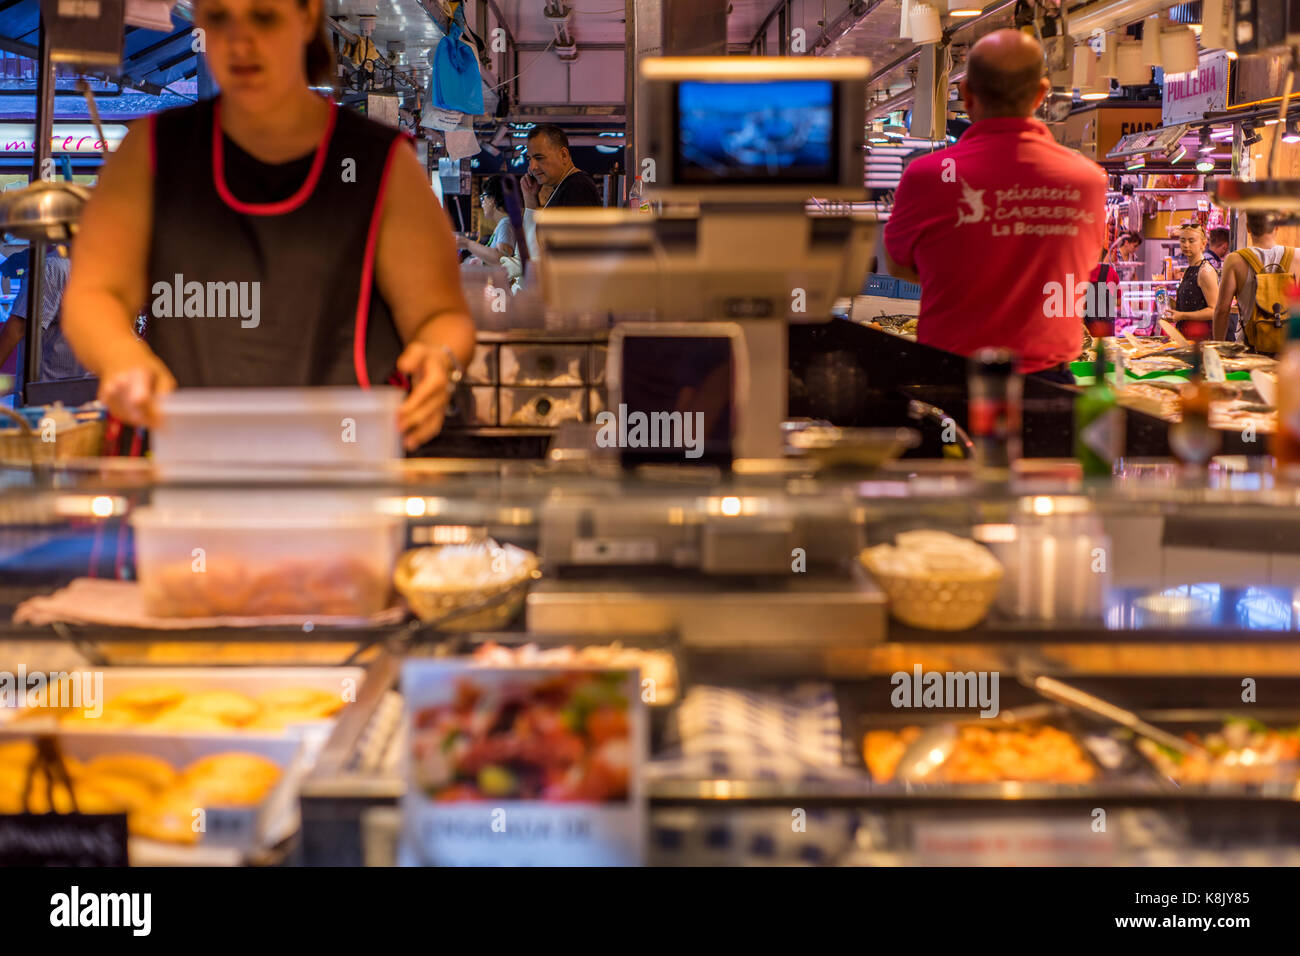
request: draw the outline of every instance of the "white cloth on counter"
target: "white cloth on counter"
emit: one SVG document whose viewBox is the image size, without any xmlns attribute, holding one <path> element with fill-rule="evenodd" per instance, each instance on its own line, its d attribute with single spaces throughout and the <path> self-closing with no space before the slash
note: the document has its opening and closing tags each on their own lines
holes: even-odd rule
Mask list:
<svg viewBox="0 0 1300 956">
<path fill-rule="evenodd" d="M 690 690 L 674 714 L 671 730 L 680 744 L 649 763 L 647 773 L 651 779 L 720 779 L 754 781 L 804 782 L 866 780 L 863 769 L 846 766 L 843 757 L 843 729 L 833 688 L 825 684 L 801 685 L 788 694 L 776 695 L 701 685 Z"/>
</svg>

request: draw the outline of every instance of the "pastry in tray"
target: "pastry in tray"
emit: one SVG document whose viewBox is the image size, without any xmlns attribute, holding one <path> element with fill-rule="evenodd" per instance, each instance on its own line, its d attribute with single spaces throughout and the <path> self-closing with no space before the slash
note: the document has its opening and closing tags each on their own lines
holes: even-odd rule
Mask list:
<svg viewBox="0 0 1300 956">
<path fill-rule="evenodd" d="M 1209 761 L 1180 753 L 1144 738 L 1136 740 L 1136 746 L 1152 763 L 1158 771 L 1180 785 L 1233 784 L 1256 784 L 1300 780 L 1300 727 L 1273 729 L 1255 720 L 1229 717 L 1220 731 L 1201 736 L 1195 733 L 1185 733 L 1186 739 L 1203 747 L 1210 757 Z"/>
<path fill-rule="evenodd" d="M 190 692 L 166 685 L 146 685 L 126 690 L 109 698 L 96 716 L 81 709 L 66 710 L 59 718 L 61 728 L 72 731 L 106 731 L 127 729 L 203 733 L 226 733 L 239 730 L 280 731 L 293 724 L 327 720 L 343 708 L 346 703 L 341 693 L 311 686 L 285 686 L 268 691 L 255 698 L 234 691 L 218 689 Z M 31 710 L 20 715 L 19 720 L 44 718 L 49 710 Z"/>
<path fill-rule="evenodd" d="M 196 844 L 202 835 L 193 828 L 194 810 L 211 807 L 251 807 L 263 802 L 281 778 L 280 767 L 260 755 L 237 752 L 221 753 L 202 758 L 179 771 L 164 760 L 148 754 L 123 752 L 102 754 L 84 763 L 65 756 L 64 761 L 76 799 L 76 809 L 84 813 L 127 813 L 130 834 L 181 844 Z M 46 812 L 70 813 L 75 808 L 66 787 L 56 782 L 52 788 L 44 770 L 34 773 L 26 795 L 23 788 L 37 748 L 28 741 L 0 745 L 0 813 Z"/>
<path fill-rule="evenodd" d="M 958 740 L 952 752 L 929 778 L 929 782 L 954 784 L 993 783 L 1011 781 L 1070 784 L 1087 783 L 1096 778 L 1096 768 L 1070 733 L 1048 725 L 1017 727 L 987 727 L 968 725 L 958 727 Z M 924 730 L 918 725 L 897 730 L 873 730 L 866 733 L 863 746 L 864 760 L 873 779 L 881 783 L 893 781 L 897 766 L 908 747 Z"/>
</svg>

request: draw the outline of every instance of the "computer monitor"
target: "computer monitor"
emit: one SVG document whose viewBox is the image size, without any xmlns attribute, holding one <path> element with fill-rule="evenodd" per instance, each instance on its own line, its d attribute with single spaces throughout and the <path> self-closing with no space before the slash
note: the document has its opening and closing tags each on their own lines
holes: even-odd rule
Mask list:
<svg viewBox="0 0 1300 956">
<path fill-rule="evenodd" d="M 869 62 L 860 58 L 789 58 L 711 57 L 703 58 L 655 58 L 642 61 L 636 165 L 647 191 L 663 199 L 685 201 L 802 201 L 808 198 L 865 199 L 865 102 Z"/>
</svg>

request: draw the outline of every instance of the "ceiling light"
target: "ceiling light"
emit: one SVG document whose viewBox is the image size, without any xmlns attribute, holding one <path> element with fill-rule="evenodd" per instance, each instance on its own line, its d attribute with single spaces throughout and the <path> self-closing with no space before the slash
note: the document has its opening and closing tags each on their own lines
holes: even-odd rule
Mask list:
<svg viewBox="0 0 1300 956">
<path fill-rule="evenodd" d="M 1145 85 L 1151 81 L 1151 65 L 1143 60 L 1141 43 L 1137 41 L 1121 41 L 1116 46 L 1116 77 L 1121 85 Z"/>
<path fill-rule="evenodd" d="M 1262 141 L 1262 136 L 1257 133 L 1251 124 L 1244 124 L 1242 129 L 1243 139 L 1243 145 L 1249 146 Z"/>
<path fill-rule="evenodd" d="M 1210 136 L 1210 132 L 1209 128 L 1201 128 L 1199 135 L 1199 141 L 1198 152 L 1204 154 L 1212 152 L 1214 148 Z"/>
<path fill-rule="evenodd" d="M 1215 167 L 1214 159 L 1211 156 L 1205 155 L 1198 159 L 1196 166 L 1197 172 L 1206 173 L 1213 171 Z"/>
<path fill-rule="evenodd" d="M 974 0 L 948 0 L 948 12 L 951 17 L 971 17 L 980 15 L 983 11 L 982 6 Z"/>
<path fill-rule="evenodd" d="M 1277 125 L 1279 121 L 1275 119 L 1264 120 L 1264 126 L 1270 126 Z"/>
<path fill-rule="evenodd" d="M 1300 120 L 1291 119 L 1287 124 L 1285 131 L 1282 136 L 1282 141 L 1286 143 L 1293 143 L 1300 142 Z"/>
<path fill-rule="evenodd" d="M 1139 170 L 1145 167 L 1146 163 L 1145 159 L 1145 155 L 1140 155 L 1129 158 L 1126 164 L 1126 170 L 1131 171 Z"/>
<path fill-rule="evenodd" d="M 1175 143 L 1166 153 L 1166 157 L 1171 164 L 1176 164 L 1187 155 L 1187 148 L 1180 143 Z"/>
</svg>

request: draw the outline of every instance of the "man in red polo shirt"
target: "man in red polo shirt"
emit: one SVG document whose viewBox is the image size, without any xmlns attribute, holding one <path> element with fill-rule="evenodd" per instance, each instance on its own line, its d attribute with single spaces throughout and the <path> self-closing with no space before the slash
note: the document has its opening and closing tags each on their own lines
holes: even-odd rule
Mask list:
<svg viewBox="0 0 1300 956">
<path fill-rule="evenodd" d="M 1009 29 L 988 34 L 972 47 L 961 92 L 973 123 L 957 144 L 913 161 L 902 176 L 883 238 L 890 273 L 923 286 L 917 340 L 966 356 L 985 346 L 1008 346 L 1020 356 L 1021 371 L 1072 383 L 1066 364 L 1080 355 L 1091 273 L 1105 244 L 1105 175 L 1099 166 L 1055 142 L 1046 126 L 1031 116 L 1049 91 L 1041 45 L 1029 35 Z"/>
</svg>

